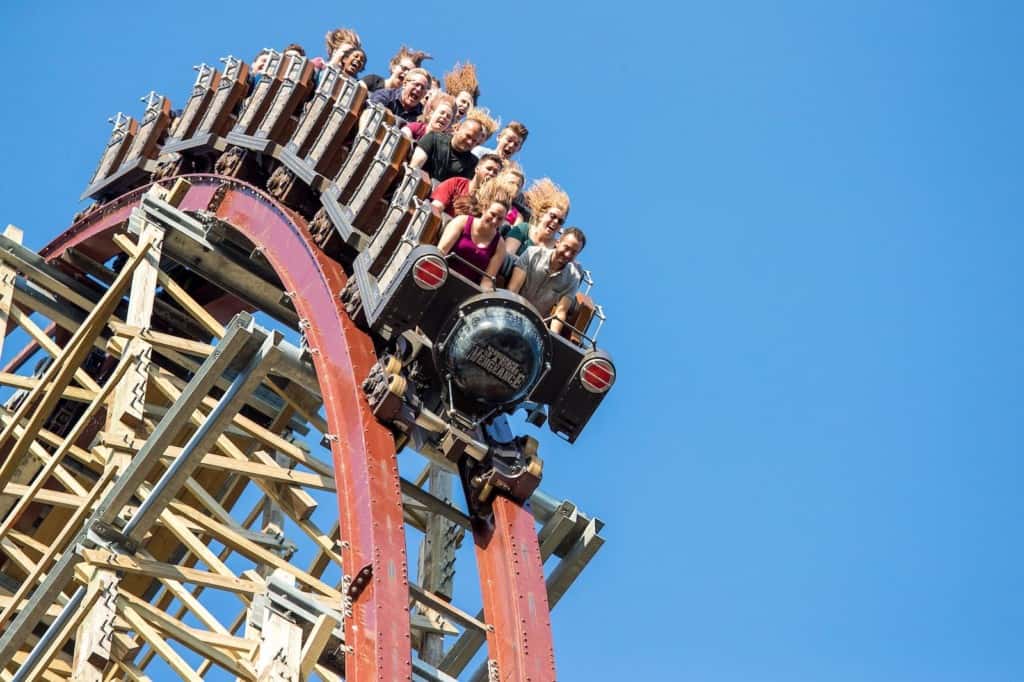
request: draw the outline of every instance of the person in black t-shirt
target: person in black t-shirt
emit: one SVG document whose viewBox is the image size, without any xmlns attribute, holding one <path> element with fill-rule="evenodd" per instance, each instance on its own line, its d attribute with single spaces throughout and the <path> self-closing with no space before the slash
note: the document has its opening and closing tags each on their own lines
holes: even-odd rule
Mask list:
<svg viewBox="0 0 1024 682">
<path fill-rule="evenodd" d="M 427 133 L 419 142 L 414 152 L 410 165 L 415 168 L 423 168 L 434 180 L 442 181 L 452 177 L 472 178 L 478 159 L 472 152 L 473 148 L 488 138 L 498 126 L 484 109 L 472 109 L 464 120 L 457 126 L 452 134 L 433 132 Z"/>
</svg>

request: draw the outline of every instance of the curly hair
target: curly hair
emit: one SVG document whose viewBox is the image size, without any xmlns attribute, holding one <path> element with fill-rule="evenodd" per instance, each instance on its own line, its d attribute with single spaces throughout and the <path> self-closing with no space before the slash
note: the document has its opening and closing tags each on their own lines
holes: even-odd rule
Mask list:
<svg viewBox="0 0 1024 682">
<path fill-rule="evenodd" d="M 397 53 L 390 59 L 389 66 L 393 67 L 401 62 L 403 59 L 408 58 L 414 63 L 415 67 L 420 67 L 423 61 L 432 59 L 431 55 L 424 51 L 415 50 L 404 45 L 402 45 Z"/>
<path fill-rule="evenodd" d="M 325 43 L 328 60 L 333 55 L 334 51 L 343 44 L 347 44 L 354 48 L 361 48 L 361 40 L 358 34 L 354 30 L 346 28 L 338 28 L 328 32 L 325 36 Z"/>
<path fill-rule="evenodd" d="M 542 178 L 535 181 L 525 193 L 525 199 L 534 221 L 547 210 L 552 207 L 558 207 L 563 213 L 564 217 L 567 217 L 570 209 L 570 199 L 566 192 L 559 187 L 549 178 Z"/>
<path fill-rule="evenodd" d="M 469 92 L 473 99 L 474 103 L 479 99 L 480 92 L 475 65 L 467 61 L 465 64 L 456 63 L 452 70 L 444 75 L 445 91 L 451 95 L 456 96 L 463 91 Z"/>
<path fill-rule="evenodd" d="M 485 108 L 481 108 L 473 107 L 466 114 L 465 121 L 477 121 L 486 134 L 485 139 L 490 137 L 499 126 L 499 124 L 495 119 L 491 117 L 490 112 Z"/>
</svg>

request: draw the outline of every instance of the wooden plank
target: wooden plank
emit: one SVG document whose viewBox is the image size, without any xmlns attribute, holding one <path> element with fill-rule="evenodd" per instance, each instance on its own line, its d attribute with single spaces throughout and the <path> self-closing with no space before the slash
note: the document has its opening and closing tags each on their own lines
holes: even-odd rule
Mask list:
<svg viewBox="0 0 1024 682">
<path fill-rule="evenodd" d="M 317 619 L 302 648 L 299 668 L 300 679 L 304 681 L 308 678 L 329 640 L 335 627 L 340 623 L 326 614 L 321 614 Z"/>
<path fill-rule="evenodd" d="M 58 448 L 40 473 L 32 483 L 29 490 L 24 497 L 17 502 L 14 507 L 0 525 L 0 537 L 4 536 L 14 524 L 22 512 L 42 488 L 44 484 L 58 467 L 65 454 L 76 446 L 72 445 L 88 426 L 93 417 L 104 404 L 107 397 L 127 370 L 129 365 L 135 360 L 131 354 L 126 354 L 121 360 L 108 380 L 69 432 L 67 436 L 58 443 Z"/>
<path fill-rule="evenodd" d="M 63 390 L 70 382 L 73 375 L 92 348 L 92 344 L 121 299 L 121 295 L 134 271 L 141 263 L 151 244 L 148 240 L 142 244 L 137 255 L 129 259 L 114 282 L 75 332 L 64 349 L 45 373 L 39 386 L 30 393 L 15 412 L 12 422 L 0 433 L 0 449 L 12 439 L 14 426 L 29 416 L 25 427 L 26 435 L 17 439 L 0 467 L 0 486 L 8 482 L 14 470 L 59 399 Z"/>
<path fill-rule="evenodd" d="M 30 377 L 16 374 L 0 372 L 0 385 L 22 389 L 34 389 L 41 383 L 40 380 Z M 78 388 L 69 386 L 64 389 L 61 397 L 79 402 L 88 403 L 95 398 L 96 393 L 91 390 Z"/>
<path fill-rule="evenodd" d="M 118 605 L 126 617 L 129 612 L 136 614 L 162 633 L 173 638 L 188 648 L 234 674 L 247 680 L 256 679 L 251 664 L 244 660 L 251 650 L 251 643 L 240 638 L 208 632 L 187 626 L 145 601 L 125 591 L 120 591 Z"/>
<path fill-rule="evenodd" d="M 209 518 L 188 506 L 172 501 L 171 506 L 175 512 L 201 526 L 205 532 L 215 537 L 219 542 L 259 564 L 266 564 L 291 575 L 307 586 L 328 597 L 339 600 L 343 598 L 342 593 L 287 562 L 280 557 L 235 532 L 230 528 Z"/>
<path fill-rule="evenodd" d="M 115 554 L 105 550 L 93 549 L 84 549 L 79 552 L 83 559 L 89 563 L 102 567 L 125 572 L 145 575 L 160 579 L 166 579 L 241 593 L 253 593 L 265 591 L 265 585 L 247 580 L 175 565 L 153 560 L 133 558 L 126 555 Z"/>
<path fill-rule="evenodd" d="M 17 275 L 16 269 L 4 262 L 0 262 L 0 357 L 2 357 L 6 332 L 9 322 L 9 317 L 13 303 L 14 287 Z M 20 244 L 24 238 L 21 230 L 13 225 L 8 225 L 3 232 L 4 236 Z"/>
<path fill-rule="evenodd" d="M 139 337 L 158 349 L 169 349 L 205 359 L 214 350 L 216 346 L 167 333 L 155 331 L 147 327 L 141 327 L 115 321 L 110 321 L 107 326 L 117 335 L 130 338 Z"/>
<path fill-rule="evenodd" d="M 142 423 L 152 346 L 143 339 L 135 338 L 129 344 L 128 348 L 133 349 L 138 361 L 115 389 L 108 407 L 105 426 L 107 432 L 131 434 Z M 143 261 L 134 271 L 129 294 L 129 302 L 125 320 L 126 324 L 139 327 L 147 327 L 151 324 L 164 231 L 157 226 L 143 221 L 141 212 L 135 210 L 130 220 L 141 224 L 139 235 L 139 245 L 149 243 L 153 245 L 145 255 Z M 124 470 L 130 462 L 130 454 L 115 450 L 106 466 Z"/>
<path fill-rule="evenodd" d="M 261 633 L 256 668 L 259 681 L 291 681 L 300 679 L 300 665 L 302 657 L 302 634 L 300 626 L 271 608 L 263 608 L 264 616 Z M 294 577 L 284 575 L 277 569 L 274 576 L 279 580 L 284 579 L 294 585 Z"/>
<path fill-rule="evenodd" d="M 88 610 L 77 630 L 73 662 L 73 679 L 77 682 L 101 682 L 104 670 L 112 658 L 111 649 L 115 614 L 114 607 L 114 596 L 118 580 L 113 570 L 97 570 L 89 583 L 89 590 L 95 589 L 100 592 L 100 596 Z"/>
<path fill-rule="evenodd" d="M 202 682 L 202 678 L 170 647 L 157 630 L 150 625 L 137 611 L 129 608 L 124 608 L 124 600 L 118 600 L 118 610 L 129 622 L 138 634 L 171 668 L 180 678 L 189 682 Z"/>
<path fill-rule="evenodd" d="M 61 354 L 62 350 L 50 337 L 46 332 L 35 324 L 28 315 L 22 312 L 20 308 L 14 307 L 10 312 L 11 317 L 37 343 L 52 357 L 56 358 Z M 84 370 L 77 368 L 74 374 L 74 379 L 82 386 L 94 391 L 99 389 L 98 385 Z"/>
</svg>

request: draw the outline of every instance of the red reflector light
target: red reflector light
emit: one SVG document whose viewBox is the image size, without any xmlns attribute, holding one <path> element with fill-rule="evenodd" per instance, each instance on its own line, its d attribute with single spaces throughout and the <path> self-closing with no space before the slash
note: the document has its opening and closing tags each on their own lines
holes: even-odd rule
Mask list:
<svg viewBox="0 0 1024 682">
<path fill-rule="evenodd" d="M 437 256 L 429 255 L 421 258 L 414 264 L 413 271 L 413 279 L 420 288 L 428 290 L 434 290 L 443 285 L 446 280 L 448 272 L 447 266 L 443 260 Z"/>
<path fill-rule="evenodd" d="M 615 377 L 615 371 L 613 366 L 605 360 L 601 359 L 594 359 L 585 363 L 580 374 L 580 378 L 583 385 L 587 390 L 596 393 L 604 393 L 610 388 L 614 381 Z"/>
</svg>

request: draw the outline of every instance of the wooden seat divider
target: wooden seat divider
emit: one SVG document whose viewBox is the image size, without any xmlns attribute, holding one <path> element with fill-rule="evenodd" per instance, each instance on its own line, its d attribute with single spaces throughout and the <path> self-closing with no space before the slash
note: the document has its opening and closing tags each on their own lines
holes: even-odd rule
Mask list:
<svg viewBox="0 0 1024 682">
<path fill-rule="evenodd" d="M 389 204 L 384 218 L 374 233 L 366 249 L 369 273 L 375 276 L 379 275 L 389 255 L 393 252 L 406 230 L 415 212 L 418 199 L 421 203 L 429 196 L 430 182 L 425 173 L 406 164 L 403 177 Z"/>
</svg>

